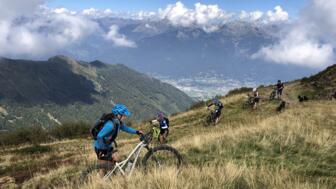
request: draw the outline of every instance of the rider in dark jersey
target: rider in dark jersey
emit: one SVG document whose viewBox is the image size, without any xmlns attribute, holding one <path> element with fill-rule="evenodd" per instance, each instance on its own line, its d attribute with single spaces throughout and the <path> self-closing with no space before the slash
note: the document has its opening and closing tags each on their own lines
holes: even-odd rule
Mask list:
<svg viewBox="0 0 336 189">
<path fill-rule="evenodd" d="M 160 133 L 159 140 L 161 144 L 165 143 L 167 142 L 167 138 L 169 133 L 169 119 L 164 116 L 162 112 L 159 112 L 157 117 L 157 121 L 159 122 L 160 129 Z"/>
<path fill-rule="evenodd" d="M 281 99 L 282 93 L 284 88 L 284 84 L 280 81 L 282 80 L 278 80 L 276 87 L 277 89 L 277 98 L 280 99 Z"/>
<path fill-rule="evenodd" d="M 223 106 L 222 102 L 215 98 L 216 99 L 213 99 L 211 103 L 207 106 L 207 110 L 208 109 L 212 106 L 214 105 L 215 107 L 215 120 L 216 118 L 215 124 L 217 124 L 219 120 L 221 113 L 222 108 L 223 110 Z"/>
</svg>

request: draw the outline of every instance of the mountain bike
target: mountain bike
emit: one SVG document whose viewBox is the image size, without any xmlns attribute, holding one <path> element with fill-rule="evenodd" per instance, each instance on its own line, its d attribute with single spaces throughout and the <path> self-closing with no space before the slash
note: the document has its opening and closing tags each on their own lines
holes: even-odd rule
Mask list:
<svg viewBox="0 0 336 189">
<path fill-rule="evenodd" d="M 270 101 L 275 100 L 275 99 L 277 95 L 277 90 L 275 87 L 270 94 L 269 99 Z"/>
<path fill-rule="evenodd" d="M 253 108 L 256 102 L 255 103 L 254 97 L 253 97 L 249 95 L 247 100 L 243 103 L 243 109 L 249 108 Z"/>
<path fill-rule="evenodd" d="M 213 125 L 213 127 L 216 123 L 216 112 L 212 110 L 210 110 L 210 112 L 206 117 L 205 121 L 204 122 L 204 127 L 209 127 L 207 126 Z"/>
<path fill-rule="evenodd" d="M 126 176 L 130 176 L 135 168 L 136 167 L 143 168 L 144 170 L 148 170 L 153 168 L 156 169 L 163 169 L 167 167 L 180 168 L 183 162 L 181 154 L 174 148 L 168 145 L 161 145 L 153 147 L 150 147 L 150 144 L 153 138 L 154 129 L 152 128 L 150 132 L 147 133 L 140 137 L 140 141 L 137 145 L 130 153 L 125 160 L 119 162 L 115 162 L 114 166 L 106 166 L 107 172 L 103 178 L 105 180 L 109 179 L 112 175 L 119 174 Z M 83 179 L 87 178 L 89 174 L 102 168 L 101 166 L 93 165 L 86 170 L 82 175 Z M 140 159 L 140 155 L 143 150 L 144 149 L 148 150 L 141 161 Z"/>
</svg>

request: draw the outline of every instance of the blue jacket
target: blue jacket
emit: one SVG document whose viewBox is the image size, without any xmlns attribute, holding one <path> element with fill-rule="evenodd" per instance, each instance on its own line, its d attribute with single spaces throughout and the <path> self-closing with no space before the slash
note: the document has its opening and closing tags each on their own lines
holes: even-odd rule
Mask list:
<svg viewBox="0 0 336 189">
<path fill-rule="evenodd" d="M 110 141 L 111 138 L 114 133 L 113 134 L 113 129 L 116 125 L 118 128 L 114 137 L 116 138 L 119 132 L 119 130 L 132 134 L 136 134 L 137 132 L 137 130 L 127 126 L 121 122 L 117 119 L 114 119 L 116 120 L 106 122 L 104 126 L 100 131 L 97 136 L 97 140 L 94 141 L 94 147 L 98 149 L 104 150 L 108 150 L 112 149 L 112 145 L 113 143 L 108 144 L 104 141 Z"/>
</svg>

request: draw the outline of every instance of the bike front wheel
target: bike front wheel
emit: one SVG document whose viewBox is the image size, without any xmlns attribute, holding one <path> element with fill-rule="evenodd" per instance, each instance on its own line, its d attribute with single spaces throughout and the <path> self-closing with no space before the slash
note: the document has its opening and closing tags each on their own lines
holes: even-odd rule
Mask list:
<svg viewBox="0 0 336 189">
<path fill-rule="evenodd" d="M 160 169 L 165 168 L 180 168 L 182 164 L 182 157 L 178 151 L 174 148 L 170 146 L 166 145 L 160 145 L 149 150 L 144 157 L 142 162 L 144 166 L 145 169 L 158 168 Z"/>
<path fill-rule="evenodd" d="M 205 120 L 203 124 L 205 128 L 206 127 L 207 127 L 211 125 L 215 125 L 215 118 L 216 120 L 215 115 L 216 114 L 212 113 L 208 115 Z"/>
</svg>

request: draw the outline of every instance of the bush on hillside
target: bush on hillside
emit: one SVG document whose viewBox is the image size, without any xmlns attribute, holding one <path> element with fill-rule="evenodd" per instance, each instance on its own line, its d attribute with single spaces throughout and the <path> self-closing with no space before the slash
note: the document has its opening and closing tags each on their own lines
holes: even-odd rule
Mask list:
<svg viewBox="0 0 336 189">
<path fill-rule="evenodd" d="M 25 143 L 32 144 L 36 145 L 40 143 L 49 141 L 50 137 L 47 130 L 41 126 L 37 125 L 33 125 L 35 126 L 26 127 L 17 129 L 11 132 L 3 133 L 0 136 L 0 145 L 16 145 Z"/>
<path fill-rule="evenodd" d="M 64 123 L 64 124 L 53 127 L 50 131 L 50 135 L 58 139 L 69 139 L 73 138 L 89 136 L 91 125 L 85 122 L 67 122 L 69 123 Z"/>
<path fill-rule="evenodd" d="M 228 92 L 228 95 L 227 93 L 226 97 L 231 96 L 238 94 L 250 92 L 254 89 L 253 88 L 247 87 L 243 87 L 235 89 L 234 89 Z"/>
<path fill-rule="evenodd" d="M 83 122 L 71 122 L 61 125 L 57 126 L 50 128 L 52 129 L 47 129 L 41 126 L 36 125 L 28 127 L 19 128 L 15 130 L 4 133 L 0 133 L 0 145 L 10 145 L 29 144 L 38 145 L 41 143 L 48 142 L 52 141 L 56 139 L 69 139 L 89 136 L 91 125 L 87 123 Z"/>
</svg>

